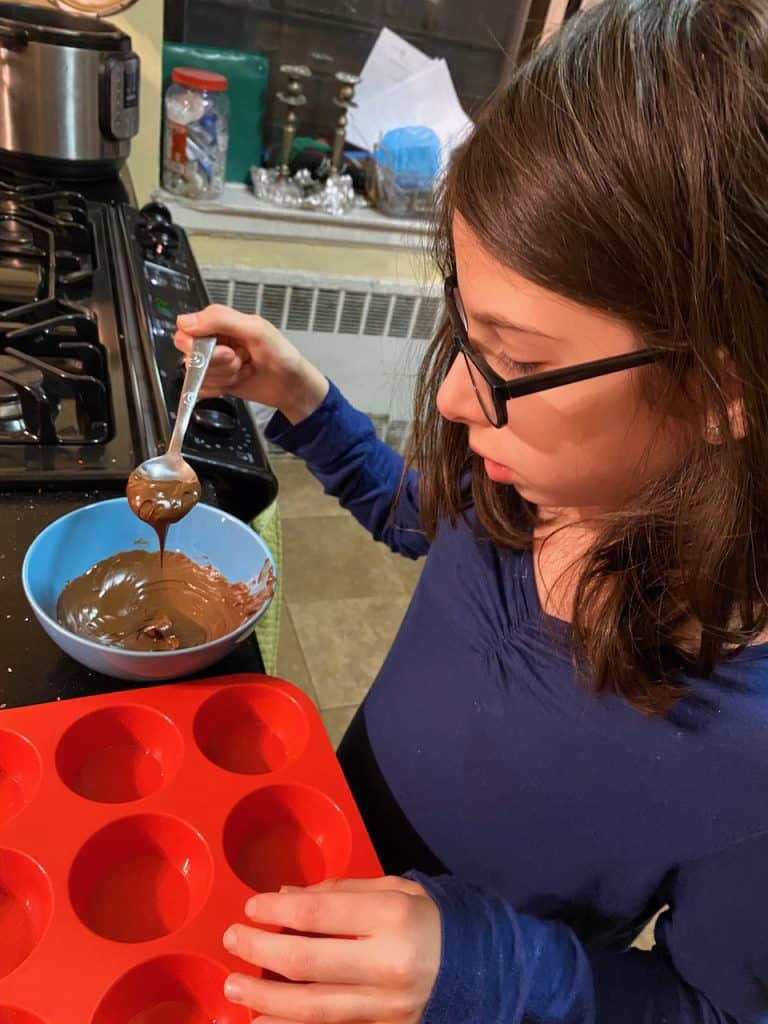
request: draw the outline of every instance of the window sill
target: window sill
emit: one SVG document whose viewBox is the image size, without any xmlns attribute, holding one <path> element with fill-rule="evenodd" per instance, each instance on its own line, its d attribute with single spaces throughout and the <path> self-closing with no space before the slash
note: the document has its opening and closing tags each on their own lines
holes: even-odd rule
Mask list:
<svg viewBox="0 0 768 1024">
<path fill-rule="evenodd" d="M 424 247 L 432 228 L 428 221 L 388 218 L 372 207 L 365 207 L 338 218 L 321 212 L 294 209 L 282 209 L 256 199 L 244 184 L 228 183 L 218 200 L 189 200 L 160 189 L 153 191 L 153 199 L 164 203 L 171 211 L 174 221 L 191 235 L 207 235 L 317 243 L 345 246 L 356 246 L 411 250 Z"/>
</svg>

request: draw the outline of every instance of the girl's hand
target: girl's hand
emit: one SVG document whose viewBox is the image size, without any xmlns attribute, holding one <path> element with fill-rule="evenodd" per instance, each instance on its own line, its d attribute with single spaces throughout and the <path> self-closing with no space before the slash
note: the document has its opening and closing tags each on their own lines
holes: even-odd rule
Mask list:
<svg viewBox="0 0 768 1024">
<path fill-rule="evenodd" d="M 321 404 L 328 391 L 328 381 L 272 324 L 257 315 L 249 316 L 226 306 L 212 305 L 199 312 L 178 317 L 174 345 L 187 355 L 190 351 L 195 337 L 217 335 L 218 342 L 200 393 L 202 397 L 214 397 L 225 393 L 280 409 L 293 424 L 302 420 Z"/>
<path fill-rule="evenodd" d="M 301 935 L 287 934 L 236 924 L 225 933 L 224 947 L 247 962 L 290 980 L 281 981 L 236 974 L 229 977 L 225 991 L 230 1000 L 259 1012 L 258 1024 L 374 1024 L 419 1024 L 438 973 L 441 955 L 441 927 L 438 907 L 419 884 L 402 878 L 390 877 L 373 880 L 333 880 L 306 888 L 285 887 L 278 893 L 256 895 L 246 905 L 246 915 L 255 923 L 300 931 Z"/>
</svg>

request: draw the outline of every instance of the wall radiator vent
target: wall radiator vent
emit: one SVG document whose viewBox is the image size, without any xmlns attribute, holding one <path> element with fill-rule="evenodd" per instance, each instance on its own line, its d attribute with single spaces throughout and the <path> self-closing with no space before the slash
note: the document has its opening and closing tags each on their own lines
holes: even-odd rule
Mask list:
<svg viewBox="0 0 768 1024">
<path fill-rule="evenodd" d="M 432 290 L 420 289 L 416 284 L 404 285 L 374 280 L 276 270 L 255 270 L 214 266 L 201 268 L 211 302 L 228 305 L 246 314 L 259 314 L 280 328 L 312 362 L 337 383 L 353 404 L 372 415 L 380 436 L 402 452 L 409 432 L 416 373 L 426 345 L 436 332 L 442 312 L 442 298 Z"/>
</svg>

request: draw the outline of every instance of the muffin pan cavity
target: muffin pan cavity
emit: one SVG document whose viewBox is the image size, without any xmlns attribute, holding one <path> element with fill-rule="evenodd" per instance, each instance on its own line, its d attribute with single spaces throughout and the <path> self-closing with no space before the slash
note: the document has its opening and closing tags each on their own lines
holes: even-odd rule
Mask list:
<svg viewBox="0 0 768 1024">
<path fill-rule="evenodd" d="M 25 961 L 39 944 L 51 917 L 53 900 L 49 881 L 40 865 L 27 855 L 18 851 L 6 849 L 0 851 L 0 979 L 10 974 Z"/>
<path fill-rule="evenodd" d="M 170 934 L 182 926 L 204 903 L 209 891 L 212 874 L 212 862 L 206 843 L 188 824 L 171 817 L 156 815 L 141 815 L 113 822 L 89 839 L 75 859 L 70 879 L 71 902 L 81 921 L 97 935 L 120 942 L 143 942 Z"/>
<path fill-rule="evenodd" d="M 234 809 L 225 826 L 224 847 L 229 864 L 246 886 L 256 891 L 276 891 L 283 885 L 312 885 L 328 877 L 340 877 L 344 875 L 350 853 L 351 841 L 349 827 L 340 809 L 324 794 L 310 787 L 297 785 L 265 787 L 249 795 Z"/>
<path fill-rule="evenodd" d="M 277 771 L 300 755 L 309 737 L 309 723 L 302 707 L 291 695 L 268 685 L 235 686 L 215 694 L 199 710 L 194 723 L 195 740 L 203 753 L 215 765 L 232 772 L 246 774 L 263 774 Z"/>
<path fill-rule="evenodd" d="M 4 824 L 12 819 L 32 801 L 39 783 L 41 772 L 41 765 L 39 756 L 32 744 L 23 736 L 17 733 L 6 731 L 0 731 L 0 825 Z"/>
<path fill-rule="evenodd" d="M 224 988 L 227 972 L 220 964 L 198 955 L 180 954 L 144 961 L 120 978 L 103 999 L 92 1020 L 92 1024 L 250 1024 L 251 1017 L 243 1007 L 236 1008 L 224 998 Z"/>
<path fill-rule="evenodd" d="M 94 711 L 74 723 L 61 738 L 56 754 L 56 766 L 61 778 L 68 787 L 86 799 L 108 803 L 119 803 L 141 799 L 159 790 L 178 769 L 183 755 L 184 744 L 179 731 L 167 717 L 152 708 L 132 705 L 112 707 Z"/>
</svg>

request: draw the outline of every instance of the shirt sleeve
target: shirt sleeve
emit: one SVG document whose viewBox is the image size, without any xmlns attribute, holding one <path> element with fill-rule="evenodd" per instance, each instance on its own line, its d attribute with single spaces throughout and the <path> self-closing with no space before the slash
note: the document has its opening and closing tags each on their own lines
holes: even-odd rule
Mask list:
<svg viewBox="0 0 768 1024">
<path fill-rule="evenodd" d="M 556 1024 L 766 1024 L 768 1016 L 768 836 L 762 835 L 678 868 L 672 883 L 669 908 L 656 925 L 656 948 L 650 951 L 595 951 L 584 946 L 568 926 L 518 913 L 501 897 L 448 875 L 430 879 L 414 873 L 440 907 L 443 936 L 442 964 L 422 1024 L 523 1024 L 532 1020 Z"/>
<path fill-rule="evenodd" d="M 421 528 L 418 505 L 418 473 L 412 469 L 403 474 L 404 462 L 401 456 L 377 438 L 371 419 L 352 407 L 332 382 L 323 403 L 303 421 L 293 426 L 279 411 L 275 413 L 267 426 L 266 435 L 268 440 L 302 458 L 328 494 L 335 496 L 372 535 L 398 553 L 415 559 L 427 553 L 429 544 Z"/>
</svg>

